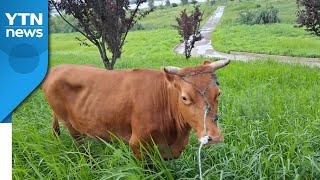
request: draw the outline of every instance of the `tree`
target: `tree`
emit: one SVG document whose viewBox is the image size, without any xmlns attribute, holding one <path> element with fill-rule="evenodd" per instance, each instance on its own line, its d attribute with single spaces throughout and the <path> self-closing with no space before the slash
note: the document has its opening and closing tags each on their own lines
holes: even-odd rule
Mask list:
<svg viewBox="0 0 320 180">
<path fill-rule="evenodd" d="M 202 34 L 198 33 L 203 14 L 204 13 L 200 11 L 199 6 L 194 6 L 194 10 L 192 12 L 190 16 L 189 17 L 185 9 L 181 12 L 180 16 L 176 18 L 177 24 L 179 25 L 175 26 L 174 26 L 178 31 L 182 38 L 183 38 L 185 46 L 185 56 L 187 60 L 191 55 L 191 51 L 194 46 L 195 41 L 199 40 L 201 39 L 201 35 Z"/>
<path fill-rule="evenodd" d="M 185 5 L 188 4 L 188 0 L 181 0 L 181 5 Z"/>
<path fill-rule="evenodd" d="M 198 3 L 198 1 L 196 0 L 192 0 L 191 3 L 192 4 L 194 5 Z"/>
<path fill-rule="evenodd" d="M 296 2 L 299 9 L 302 5 L 303 8 L 297 12 L 297 22 L 299 25 L 299 27 L 305 27 L 306 29 L 306 31 L 310 31 L 314 33 L 315 35 L 320 36 L 320 0 L 296 0 Z"/>
<path fill-rule="evenodd" d="M 169 7 L 170 7 L 171 3 L 170 4 L 170 0 L 166 0 L 165 3 L 166 6 Z"/>
<path fill-rule="evenodd" d="M 146 0 L 138 0 L 136 4 L 136 8 L 132 10 L 129 9 L 129 0 L 62 0 L 58 1 L 54 0 L 49 0 L 50 7 L 55 8 L 62 19 L 79 32 L 87 39 L 95 45 L 98 49 L 102 60 L 106 69 L 113 69 L 117 59 L 121 57 L 122 49 L 129 30 L 131 29 L 136 22 L 154 10 L 152 9 L 142 12 L 139 10 L 140 5 Z M 72 15 L 78 22 L 79 28 L 78 28 L 67 20 L 62 14 L 63 11 L 67 15 Z M 112 57 L 108 57 L 110 53 Z"/>
<path fill-rule="evenodd" d="M 149 8 L 154 8 L 154 0 L 148 0 L 148 4 Z"/>
</svg>

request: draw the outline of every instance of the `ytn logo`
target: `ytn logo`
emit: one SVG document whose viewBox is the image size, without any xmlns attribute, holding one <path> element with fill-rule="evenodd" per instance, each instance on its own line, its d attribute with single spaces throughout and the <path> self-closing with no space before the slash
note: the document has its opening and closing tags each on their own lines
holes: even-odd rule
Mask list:
<svg viewBox="0 0 320 180">
<path fill-rule="evenodd" d="M 40 13 L 37 15 L 34 13 L 16 13 L 12 14 L 8 13 L 5 13 L 6 16 L 8 20 L 8 26 L 4 27 L 6 28 L 6 37 L 15 37 L 19 38 L 30 37 L 35 37 L 39 38 L 43 37 L 42 27 L 43 23 L 43 15 L 44 14 Z"/>
</svg>

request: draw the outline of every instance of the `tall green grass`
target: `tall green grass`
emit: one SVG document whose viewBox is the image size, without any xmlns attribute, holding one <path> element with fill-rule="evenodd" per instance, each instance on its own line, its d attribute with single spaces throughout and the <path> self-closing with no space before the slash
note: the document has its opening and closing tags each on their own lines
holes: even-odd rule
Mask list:
<svg viewBox="0 0 320 180">
<path fill-rule="evenodd" d="M 219 103 L 220 125 L 225 137 L 224 143 L 205 147 L 202 152 L 202 165 L 205 179 L 320 179 L 320 173 L 320 80 L 320 69 L 270 61 L 256 61 L 247 63 L 239 62 L 232 62 L 226 67 L 217 72 L 222 92 Z M 17 109 L 13 115 L 13 179 L 193 179 L 198 178 L 197 151 L 199 144 L 193 131 L 189 143 L 179 159 L 164 161 L 159 157 L 156 150 L 149 151 L 148 160 L 140 161 L 134 158 L 130 148 L 121 142 L 110 144 L 104 142 L 87 139 L 84 147 L 78 147 L 64 128 L 58 140 L 52 134 L 51 121 L 52 117 L 50 109 L 44 98 L 42 90 L 38 88 Z M 130 32 L 122 58 L 116 63 L 116 68 L 147 68 L 158 69 L 162 66 L 177 66 L 182 67 L 200 64 L 203 59 L 193 58 L 187 61 L 183 56 L 175 54 L 172 49 L 179 40 L 179 36 L 174 29 L 160 29 L 156 30 Z M 94 47 L 80 47 L 74 39 L 79 34 L 55 34 L 50 37 L 50 66 L 64 63 L 83 64 L 95 64 L 99 67 L 103 67 L 97 51 Z"/>
<path fill-rule="evenodd" d="M 261 53 L 292 56 L 316 57 L 320 57 L 320 38 L 310 34 L 302 29 L 304 28 L 295 28 L 297 6 L 294 1 L 278 0 L 265 1 L 263 0 L 249 0 L 251 1 L 226 3 L 227 6 L 220 22 L 217 28 L 212 35 L 212 43 L 214 48 L 219 51 L 228 53 L 231 51 L 236 51 L 257 53 Z M 241 11 L 245 9 L 253 9 L 259 6 L 263 7 L 270 4 L 279 9 L 280 19 L 281 23 L 266 25 L 243 25 L 238 23 L 237 20 Z"/>
<path fill-rule="evenodd" d="M 230 26 L 222 28 L 218 28 L 212 35 L 212 41 L 213 47 L 217 50 L 224 52 L 236 51 L 245 52 L 258 53 L 273 54 L 291 56 L 319 57 L 320 57 L 320 38 L 317 38 L 309 34 L 302 29 L 298 29 L 289 24 L 273 24 L 271 25 L 242 25 Z"/>
</svg>

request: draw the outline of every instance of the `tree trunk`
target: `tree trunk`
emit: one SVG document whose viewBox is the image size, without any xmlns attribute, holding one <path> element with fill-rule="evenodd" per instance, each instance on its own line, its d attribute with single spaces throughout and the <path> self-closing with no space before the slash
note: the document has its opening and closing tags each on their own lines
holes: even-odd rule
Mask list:
<svg viewBox="0 0 320 180">
<path fill-rule="evenodd" d="M 107 70 L 113 70 L 114 64 L 110 63 L 110 61 L 108 57 L 107 56 L 105 47 L 103 43 L 99 43 L 101 44 L 95 45 L 98 47 L 101 59 L 102 60 L 104 65 Z"/>
<path fill-rule="evenodd" d="M 190 55 L 190 53 L 188 45 L 188 40 L 185 40 L 185 56 L 187 60 L 189 59 Z"/>
<path fill-rule="evenodd" d="M 114 65 L 108 62 L 104 61 L 103 60 L 104 65 L 107 70 L 113 70 L 114 66 Z"/>
<path fill-rule="evenodd" d="M 118 55 L 114 54 L 112 57 L 111 65 L 112 69 L 113 69 L 116 62 L 118 58 Z"/>
</svg>

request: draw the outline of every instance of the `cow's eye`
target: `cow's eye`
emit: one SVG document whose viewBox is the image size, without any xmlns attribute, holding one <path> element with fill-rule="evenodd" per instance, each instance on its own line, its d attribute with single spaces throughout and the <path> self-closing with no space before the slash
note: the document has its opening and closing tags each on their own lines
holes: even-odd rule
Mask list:
<svg viewBox="0 0 320 180">
<path fill-rule="evenodd" d="M 187 98 L 184 96 L 182 96 L 182 100 L 185 101 L 187 101 Z"/>
<path fill-rule="evenodd" d="M 191 104 L 191 101 L 185 96 L 181 96 L 181 99 L 183 103 L 187 105 Z"/>
<path fill-rule="evenodd" d="M 180 99 L 181 97 L 181 101 L 185 104 L 188 105 L 192 103 L 192 101 L 190 97 L 184 93 L 182 95 L 181 93 Z"/>
<path fill-rule="evenodd" d="M 221 92 L 220 93 L 219 91 L 218 96 L 220 96 Z"/>
</svg>

